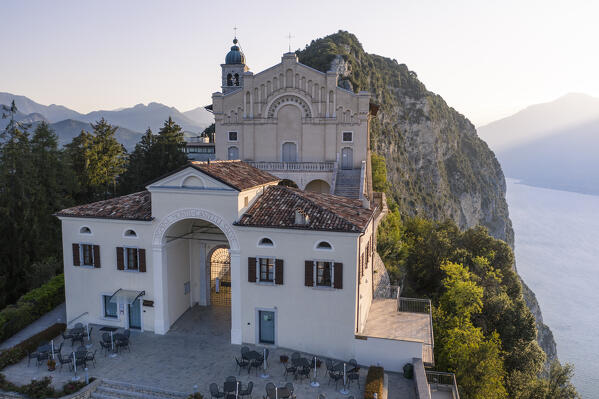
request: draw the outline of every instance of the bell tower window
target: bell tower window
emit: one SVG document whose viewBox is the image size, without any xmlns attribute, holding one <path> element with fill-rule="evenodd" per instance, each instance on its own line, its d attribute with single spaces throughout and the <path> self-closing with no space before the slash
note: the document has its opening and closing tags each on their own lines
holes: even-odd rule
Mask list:
<svg viewBox="0 0 599 399">
<path fill-rule="evenodd" d="M 228 74 L 227 75 L 227 86 L 231 86 L 233 85 L 232 78 L 232 74 L 230 73 Z"/>
<path fill-rule="evenodd" d="M 234 76 L 235 80 L 235 86 L 239 86 L 239 74 L 237 73 L 236 72 Z"/>
</svg>

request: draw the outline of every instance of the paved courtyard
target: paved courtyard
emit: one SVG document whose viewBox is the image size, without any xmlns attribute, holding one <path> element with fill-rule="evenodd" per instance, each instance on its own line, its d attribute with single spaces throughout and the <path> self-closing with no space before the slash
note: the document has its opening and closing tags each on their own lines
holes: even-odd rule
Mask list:
<svg viewBox="0 0 599 399">
<path fill-rule="evenodd" d="M 271 377 L 263 380 L 253 369 L 250 375 L 243 369 L 239 377 L 235 362 L 235 356 L 240 357 L 240 346 L 230 344 L 230 316 L 228 308 L 215 306 L 207 307 L 196 306 L 185 313 L 172 327 L 166 335 L 156 335 L 150 332 L 137 333 L 131 332 L 131 352 L 121 352 L 114 358 L 104 355 L 99 348 L 100 333 L 98 331 L 99 326 L 94 326 L 92 337 L 92 351 L 97 349 L 97 367 L 89 366 L 89 375 L 106 379 L 183 392 L 192 392 L 196 384 L 201 393 L 209 394 L 209 383 L 216 382 L 221 388 L 226 377 L 232 375 L 237 376 L 244 386 L 251 380 L 254 384 L 253 396 L 259 398 L 265 395 L 265 386 L 268 381 L 282 386 L 285 382 L 284 371 L 278 357 L 283 354 L 290 355 L 293 351 L 278 348 L 270 351 L 268 372 Z M 61 371 L 48 372 L 45 366 L 36 367 L 34 362 L 27 368 L 27 358 L 18 364 L 5 368 L 2 372 L 10 381 L 23 384 L 34 378 L 39 379 L 47 375 L 53 376 L 54 386 L 60 386 L 72 378 L 74 374 L 65 368 Z M 301 381 L 289 377 L 286 381 L 294 383 L 297 398 L 316 398 L 319 393 L 325 393 L 327 399 L 344 397 L 339 391 L 341 384 L 336 389 L 333 381 L 329 386 L 324 365 L 319 369 L 317 379 L 322 385 L 318 388 L 312 387 L 308 378 Z M 389 374 L 389 398 L 415 398 L 413 382 L 395 374 Z M 350 394 L 358 398 L 363 397 L 363 388 L 367 369 L 363 367 L 360 371 L 360 388 L 354 383 L 350 388 Z M 63 348 L 63 355 L 71 351 L 70 340 Z M 63 338 L 57 338 L 54 344 L 59 345 Z M 252 348 L 261 352 L 261 348 Z M 302 356 L 311 357 L 310 353 Z"/>
</svg>

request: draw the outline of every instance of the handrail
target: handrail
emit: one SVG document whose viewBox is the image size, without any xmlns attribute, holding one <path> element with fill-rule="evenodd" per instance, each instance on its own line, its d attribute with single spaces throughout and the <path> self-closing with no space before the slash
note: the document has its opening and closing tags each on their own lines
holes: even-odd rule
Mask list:
<svg viewBox="0 0 599 399">
<path fill-rule="evenodd" d="M 334 171 L 334 162 L 279 162 L 275 161 L 271 162 L 267 161 L 245 161 L 252 166 L 262 170 L 281 171 L 303 171 L 330 172 Z"/>
<path fill-rule="evenodd" d="M 89 314 L 89 312 L 87 311 L 83 313 L 73 319 L 69 322 L 68 321 L 67 326 L 71 324 L 78 319 L 83 316 L 87 314 Z"/>
<path fill-rule="evenodd" d="M 453 399 L 459 399 L 459 394 L 457 382 L 454 373 L 447 372 L 431 371 L 426 371 L 426 375 L 429 386 L 433 384 L 437 390 L 440 385 L 446 387 L 451 387 L 453 394 Z"/>
</svg>

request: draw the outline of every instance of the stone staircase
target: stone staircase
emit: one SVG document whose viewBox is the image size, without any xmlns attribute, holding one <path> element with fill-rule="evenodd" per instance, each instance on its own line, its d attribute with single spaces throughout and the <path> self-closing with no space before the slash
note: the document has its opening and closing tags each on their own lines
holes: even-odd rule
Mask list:
<svg viewBox="0 0 599 399">
<path fill-rule="evenodd" d="M 343 196 L 350 198 L 358 199 L 360 195 L 360 178 L 361 170 L 357 169 L 347 170 L 339 169 L 337 173 L 335 188 L 335 195 Z"/>
<path fill-rule="evenodd" d="M 133 384 L 108 380 L 102 380 L 95 390 L 91 395 L 91 399 L 184 399 L 188 397 L 188 394 L 182 392 L 170 391 L 158 388 L 147 387 Z"/>
</svg>

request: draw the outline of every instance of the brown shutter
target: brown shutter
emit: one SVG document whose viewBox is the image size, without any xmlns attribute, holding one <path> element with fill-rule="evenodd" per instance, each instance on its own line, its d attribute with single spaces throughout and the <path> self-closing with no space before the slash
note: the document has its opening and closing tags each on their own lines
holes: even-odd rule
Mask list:
<svg viewBox="0 0 599 399">
<path fill-rule="evenodd" d="M 312 287 L 313 287 L 313 274 L 314 262 L 312 261 L 306 260 L 305 263 L 305 286 Z"/>
<path fill-rule="evenodd" d="M 75 243 L 72 244 L 73 258 L 73 265 L 76 266 L 80 266 L 80 259 L 79 244 Z"/>
<path fill-rule="evenodd" d="M 124 248 L 122 247 L 118 247 L 116 248 L 117 262 L 117 269 L 120 270 L 124 270 Z"/>
<path fill-rule="evenodd" d="M 94 266 L 94 268 L 99 268 L 101 267 L 100 252 L 100 246 L 98 245 L 93 245 Z"/>
<path fill-rule="evenodd" d="M 145 249 L 140 249 L 138 250 L 139 258 L 139 272 L 146 272 L 146 253 Z"/>
<path fill-rule="evenodd" d="M 248 257 L 248 282 L 256 282 L 256 258 L 254 257 Z"/>
<path fill-rule="evenodd" d="M 280 285 L 282 285 L 284 280 L 284 263 L 282 259 L 276 259 L 275 262 L 275 284 Z"/>
<path fill-rule="evenodd" d="M 343 264 L 341 263 L 334 263 L 334 288 L 338 289 L 342 289 L 343 287 Z"/>
</svg>

